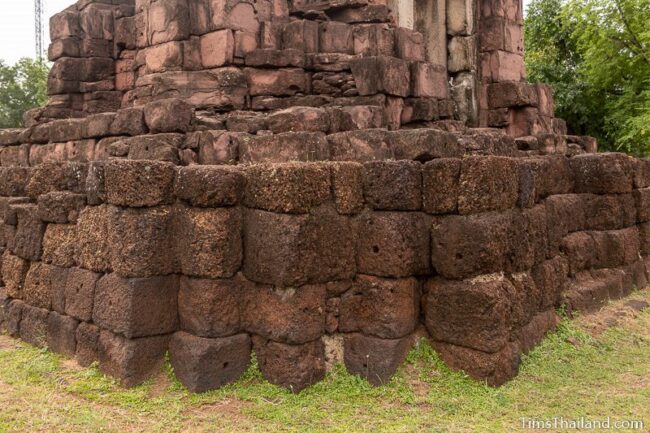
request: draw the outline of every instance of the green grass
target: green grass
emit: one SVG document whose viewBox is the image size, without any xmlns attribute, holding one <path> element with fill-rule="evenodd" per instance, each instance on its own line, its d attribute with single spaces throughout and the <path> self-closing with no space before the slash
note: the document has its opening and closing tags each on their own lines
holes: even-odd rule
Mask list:
<svg viewBox="0 0 650 433">
<path fill-rule="evenodd" d="M 174 378 L 170 365 L 160 377 L 134 389 L 122 389 L 95 368 L 80 369 L 63 357 L 0 337 L 0 432 L 206 432 L 213 431 L 248 432 L 521 432 L 521 418 L 584 417 L 599 419 L 610 415 L 613 419 L 640 419 L 650 426 L 650 311 L 646 309 L 634 318 L 595 337 L 590 335 L 581 321 L 563 321 L 558 329 L 523 360 L 519 377 L 499 388 L 490 388 L 446 367 L 425 339 L 411 351 L 406 362 L 388 385 L 377 388 L 337 367 L 323 381 L 295 395 L 264 381 L 255 365 L 236 383 L 205 394 L 189 394 Z"/>
</svg>

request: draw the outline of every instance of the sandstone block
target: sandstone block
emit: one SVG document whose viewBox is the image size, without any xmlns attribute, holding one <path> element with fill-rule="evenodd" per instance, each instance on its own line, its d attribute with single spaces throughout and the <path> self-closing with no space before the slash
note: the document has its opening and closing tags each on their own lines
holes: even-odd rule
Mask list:
<svg viewBox="0 0 650 433">
<path fill-rule="evenodd" d="M 538 96 L 535 86 L 525 82 L 519 82 L 507 81 L 505 82 L 493 83 L 488 86 L 488 102 L 490 108 L 505 108 L 517 106 L 538 106 Z"/>
<path fill-rule="evenodd" d="M 330 157 L 328 143 L 324 134 L 320 132 L 288 132 L 279 134 L 263 136 L 241 137 L 239 144 L 239 161 L 242 163 L 280 163 L 292 161 L 300 161 L 307 162 L 328 160 Z"/>
<path fill-rule="evenodd" d="M 185 132 L 189 130 L 193 114 L 192 106 L 180 99 L 161 99 L 145 105 L 144 110 L 144 116 L 146 124 L 152 133 L 171 132 Z"/>
<path fill-rule="evenodd" d="M 268 127 L 275 134 L 286 132 L 304 131 L 313 132 L 323 132 L 327 133 L 330 128 L 330 120 L 326 111 L 322 108 L 308 107 L 293 107 L 278 111 L 269 115 L 267 119 Z"/>
<path fill-rule="evenodd" d="M 169 344 L 170 360 L 176 376 L 180 382 L 192 392 L 203 392 L 215 389 L 237 380 L 246 370 L 250 364 L 251 344 L 250 337 L 246 334 L 240 334 L 228 337 L 218 338 L 207 338 L 199 337 L 183 332 L 177 332 L 172 337 Z"/>
<path fill-rule="evenodd" d="M 464 149 L 462 144 L 454 134 L 448 132 L 435 129 L 415 129 L 411 130 L 399 130 L 390 133 L 389 138 L 390 146 L 394 153 L 396 159 L 402 159 L 413 160 L 423 162 L 438 158 L 462 157 L 464 153 Z"/>
<path fill-rule="evenodd" d="M 224 29 L 202 35 L 200 39 L 201 63 L 204 68 L 213 68 L 222 66 L 233 63 L 235 44 L 233 33 L 230 29 Z"/>
<path fill-rule="evenodd" d="M 354 59 L 350 62 L 352 73 L 358 90 L 360 95 L 373 95 L 377 93 L 386 93 L 392 95 L 404 97 L 409 96 L 410 86 L 410 74 L 408 62 L 393 57 L 381 56 L 371 56 Z"/>
<path fill-rule="evenodd" d="M 262 69 L 246 68 L 244 71 L 248 84 L 249 92 L 251 96 L 265 95 L 282 96 L 292 96 L 298 93 L 307 93 L 310 85 L 309 77 L 302 69 L 294 68 L 272 69 Z"/>
<path fill-rule="evenodd" d="M 329 144 L 332 161 L 368 161 L 390 159 L 394 158 L 394 153 L 390 147 L 388 132 L 383 129 L 370 129 L 354 131 L 342 132 L 328 135 L 327 140 Z"/>
<path fill-rule="evenodd" d="M 448 85 L 447 70 L 444 66 L 423 62 L 414 62 L 410 64 L 411 86 L 410 95 L 416 97 L 423 97 L 443 99 L 447 99 L 449 94 Z"/>
</svg>

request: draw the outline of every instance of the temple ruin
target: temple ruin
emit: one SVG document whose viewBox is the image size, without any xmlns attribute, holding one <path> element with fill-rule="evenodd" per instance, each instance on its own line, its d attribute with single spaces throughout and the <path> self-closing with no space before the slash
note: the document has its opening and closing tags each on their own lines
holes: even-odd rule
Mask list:
<svg viewBox="0 0 650 433">
<path fill-rule="evenodd" d="M 584 312 L 646 286 L 650 270 L 650 162 L 614 153 L 597 153 L 595 139 L 568 135 L 565 122 L 555 117 L 550 86 L 527 83 L 523 59 L 521 0 L 81 0 L 52 18 L 47 105 L 25 113 L 25 128 L 0 131 L 0 247 L 1 253 L 0 326 L 13 337 L 75 358 L 82 365 L 93 364 L 130 387 L 159 373 L 167 352 L 177 377 L 190 391 L 203 392 L 236 381 L 249 366 L 253 352 L 264 378 L 296 392 L 322 379 L 336 362 L 377 385 L 389 380 L 417 339 L 426 335 L 447 365 L 498 386 L 516 375 L 520 358 L 558 324 L 557 308 Z"/>
</svg>

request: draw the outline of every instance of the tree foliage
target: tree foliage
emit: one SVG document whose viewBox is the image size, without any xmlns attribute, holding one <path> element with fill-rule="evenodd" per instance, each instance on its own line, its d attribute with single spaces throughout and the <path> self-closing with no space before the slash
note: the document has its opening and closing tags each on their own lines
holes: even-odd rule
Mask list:
<svg viewBox="0 0 650 433">
<path fill-rule="evenodd" d="M 637 154 L 650 155 L 650 0 L 533 0 L 529 6 L 525 26 L 526 60 L 530 80 L 551 83 L 556 91 L 557 115 L 566 119 L 570 130 L 577 134 L 590 134 L 600 139 L 601 147 Z"/>
<path fill-rule="evenodd" d="M 26 110 L 43 105 L 47 98 L 47 85 L 48 67 L 43 61 L 23 58 L 14 65 L 8 65 L 0 60 L 0 128 L 18 127 L 22 125 L 22 115 Z"/>
</svg>

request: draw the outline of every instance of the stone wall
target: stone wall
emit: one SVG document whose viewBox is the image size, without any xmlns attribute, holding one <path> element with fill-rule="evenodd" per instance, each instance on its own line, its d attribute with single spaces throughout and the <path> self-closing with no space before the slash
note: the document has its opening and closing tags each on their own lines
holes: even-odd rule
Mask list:
<svg viewBox="0 0 650 433">
<path fill-rule="evenodd" d="M 446 363 L 494 386 L 516 375 L 520 358 L 557 325 L 556 307 L 586 311 L 646 285 L 650 270 L 650 162 L 616 154 L 597 154 L 594 139 L 567 135 L 560 120 L 554 119 L 548 86 L 526 84 L 517 41 L 521 24 L 509 1 L 414 3 L 412 25 L 423 33 L 395 26 L 386 4 L 361 0 L 292 2 L 167 0 L 131 1 L 82 1 L 54 17 L 49 105 L 28 113 L 25 128 L 0 131 L 0 326 L 13 336 L 76 358 L 82 366 L 98 361 L 101 369 L 131 387 L 158 373 L 168 351 L 177 378 L 194 392 L 213 389 L 237 379 L 249 365 L 253 351 L 265 378 L 296 392 L 321 379 L 329 367 L 341 361 L 349 371 L 380 385 L 391 377 L 416 339 L 427 335 Z M 477 61 L 452 68 L 459 48 Z M 464 97 L 477 110 L 460 115 Z M 422 10 L 430 11 L 436 20 L 424 22 Z M 484 121 L 495 128 L 469 128 Z M 444 50 L 427 42 L 442 39 Z"/>
</svg>

